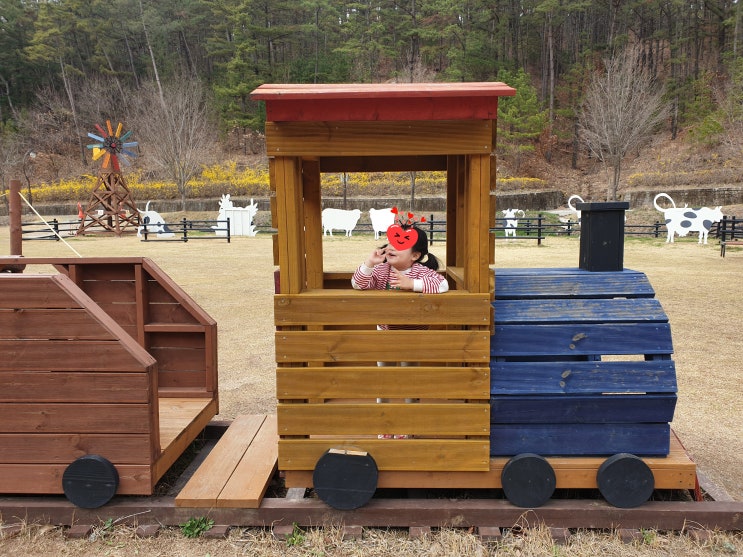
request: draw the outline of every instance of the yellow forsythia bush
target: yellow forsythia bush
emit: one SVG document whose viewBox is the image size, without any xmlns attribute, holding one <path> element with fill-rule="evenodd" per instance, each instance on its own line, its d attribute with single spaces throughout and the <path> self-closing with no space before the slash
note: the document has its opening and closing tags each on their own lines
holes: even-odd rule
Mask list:
<svg viewBox="0 0 743 557">
<path fill-rule="evenodd" d="M 269 169 L 262 167 L 257 168 L 241 166 L 232 160 L 226 163 L 204 166 L 199 174 L 189 182 L 186 194 L 187 198 L 219 198 L 224 194 L 229 194 L 233 197 L 266 197 L 270 195 Z M 413 175 L 409 172 L 381 173 L 354 173 L 326 173 L 322 175 L 322 194 L 329 197 L 352 196 L 370 197 L 377 196 L 409 196 Z M 93 175 L 83 175 L 74 180 L 63 180 L 57 183 L 32 185 L 34 203 L 86 202 L 99 179 Z M 180 199 L 180 194 L 174 182 L 162 180 L 143 179 L 139 171 L 124 173 L 125 182 L 135 199 Z M 415 173 L 416 196 L 444 195 L 446 189 L 446 173 L 441 171 L 424 171 Z M 506 178 L 498 180 L 498 186 L 508 190 L 546 187 L 546 181 L 534 178 Z"/>
</svg>

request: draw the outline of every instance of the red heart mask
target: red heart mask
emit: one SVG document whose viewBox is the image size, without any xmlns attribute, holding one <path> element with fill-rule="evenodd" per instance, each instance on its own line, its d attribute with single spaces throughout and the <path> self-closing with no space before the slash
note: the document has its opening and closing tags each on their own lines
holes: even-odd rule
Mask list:
<svg viewBox="0 0 743 557">
<path fill-rule="evenodd" d="M 414 246 L 418 238 L 417 230 L 413 228 L 403 229 L 399 224 L 393 224 L 387 228 L 387 237 L 390 244 L 397 250 L 405 250 Z"/>
</svg>

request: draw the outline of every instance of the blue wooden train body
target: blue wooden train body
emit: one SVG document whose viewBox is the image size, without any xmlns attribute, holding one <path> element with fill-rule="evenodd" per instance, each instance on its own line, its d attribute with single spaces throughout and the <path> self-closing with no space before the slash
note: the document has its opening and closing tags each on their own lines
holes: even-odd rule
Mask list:
<svg viewBox="0 0 743 557">
<path fill-rule="evenodd" d="M 668 320 L 645 274 L 634 271 L 593 272 L 581 269 L 519 269 L 496 269 L 494 306 L 495 328 L 491 343 L 491 456 L 532 452 L 544 455 L 609 455 L 623 452 L 643 456 L 666 456 L 669 451 L 670 427 L 675 407 L 677 389 L 671 332 Z"/>
</svg>

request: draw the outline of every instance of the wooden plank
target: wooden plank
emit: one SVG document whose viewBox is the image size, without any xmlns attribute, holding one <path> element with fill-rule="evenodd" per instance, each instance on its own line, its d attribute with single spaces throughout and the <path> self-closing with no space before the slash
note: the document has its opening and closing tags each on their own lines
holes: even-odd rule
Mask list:
<svg viewBox="0 0 743 557">
<path fill-rule="evenodd" d="M 166 372 L 200 372 L 201 376 L 201 383 L 204 384 L 205 352 L 204 347 L 199 347 L 197 343 L 196 346 L 179 348 L 164 346 L 150 347 L 149 351 L 154 358 L 158 361 L 158 367 L 161 373 Z"/>
<path fill-rule="evenodd" d="M 201 399 L 185 398 L 181 399 L 165 398 L 159 400 L 158 408 L 159 414 L 159 429 L 157 433 L 161 452 L 157 458 L 152 469 L 152 487 L 169 469 L 203 430 L 217 413 L 217 401 L 212 397 Z"/>
<path fill-rule="evenodd" d="M 442 296 L 403 292 L 336 290 L 318 290 L 305 292 L 294 296 L 284 295 L 274 296 L 274 318 L 276 326 L 297 325 L 349 324 L 360 325 L 375 325 L 379 323 L 396 324 L 465 325 L 488 326 L 490 316 L 489 295 L 451 291 Z M 406 311 L 399 311 L 403 305 Z"/>
<path fill-rule="evenodd" d="M 173 371 L 165 370 L 158 372 L 158 388 L 164 390 L 178 390 L 182 392 L 182 396 L 202 396 L 208 393 L 205 380 L 205 375 L 202 370 L 179 370 Z M 186 391 L 194 394 L 187 395 Z"/>
<path fill-rule="evenodd" d="M 85 292 L 89 296 L 100 305 L 115 304 L 135 304 L 135 284 L 133 280 L 113 280 L 114 277 L 109 280 L 96 279 L 98 280 L 84 280 L 81 287 Z"/>
<path fill-rule="evenodd" d="M 87 340 L 36 340 L 32 341 L 0 339 L 0 353 L 4 354 L 0 362 L 0 372 L 21 370 L 34 371 L 99 371 L 103 369 L 113 372 L 143 372 L 147 369 L 143 361 L 123 346 L 120 340 L 109 341 Z M 152 357 L 144 353 L 147 359 Z"/>
<path fill-rule="evenodd" d="M 456 471 L 487 471 L 489 465 L 488 444 L 481 439 L 410 439 L 384 440 L 348 437 L 335 440 L 324 439 L 280 439 L 279 444 L 279 467 L 282 471 L 297 470 L 313 470 L 318 460 L 328 448 L 351 448 L 368 452 L 374 458 L 379 470 L 458 472 Z"/>
<path fill-rule="evenodd" d="M 427 120 L 442 118 L 495 119 L 497 112 L 497 97 L 503 95 L 512 96 L 516 90 L 502 83 L 488 82 L 487 83 L 405 84 L 324 84 L 320 85 L 266 84 L 260 86 L 251 93 L 251 99 L 265 101 L 268 118 L 285 121 L 308 120 L 371 120 L 404 119 Z"/>
<path fill-rule="evenodd" d="M 432 471 L 406 471 L 384 470 L 379 473 L 378 488 L 463 489 L 500 489 L 502 469 L 511 457 L 491 457 L 487 470 L 478 472 Z M 653 470 L 656 489 L 694 489 L 696 485 L 696 465 L 688 456 L 675 435 L 671 435 L 671 449 L 667 457 L 643 457 L 643 461 Z M 549 457 L 545 457 L 556 472 L 556 488 L 561 489 L 597 489 L 596 472 L 607 457 Z M 289 488 L 312 487 L 312 469 L 306 470 L 287 470 L 285 474 L 285 486 Z"/>
<path fill-rule="evenodd" d="M 0 493 L 9 494 L 63 494 L 62 478 L 65 470 L 69 464 L 0 464 Z M 118 495 L 152 495 L 152 485 L 150 473 L 150 466 L 122 464 L 116 466 L 119 479 Z M 66 505 L 70 507 L 70 503 L 65 501 Z"/>
<path fill-rule="evenodd" d="M 465 232 L 465 255 L 463 263 L 465 268 L 466 289 L 472 292 L 480 292 L 489 293 L 491 272 L 486 264 L 490 259 L 490 236 L 488 231 L 490 194 L 491 187 L 490 156 L 493 149 L 489 149 L 487 153 L 468 156 L 468 175 L 464 198 L 465 204 L 463 215 L 466 222 Z"/>
<path fill-rule="evenodd" d="M 351 121 L 347 122 L 266 122 L 266 149 L 269 156 L 383 156 L 438 155 L 476 153 L 489 154 L 491 150 L 492 122 L 488 121 L 426 121 L 413 123 L 404 121 L 376 122 Z"/>
<path fill-rule="evenodd" d="M 0 453 L 0 464 L 20 464 L 71 463 L 76 459 L 87 454 L 96 454 L 104 457 L 115 464 L 123 463 L 132 464 L 150 464 L 150 437 L 145 434 L 100 434 L 96 433 L 82 434 L 77 433 L 63 434 L 10 434 L 0 433 L 0 445 L 3 449 Z"/>
<path fill-rule="evenodd" d="M 323 230 L 321 213 L 322 209 L 321 180 L 319 160 L 313 160 L 303 159 L 302 164 L 302 183 L 306 249 L 307 288 L 323 288 Z"/>
<path fill-rule="evenodd" d="M 657 360 L 653 361 L 571 361 L 539 362 L 507 362 L 495 361 L 491 363 L 491 394 L 497 395 L 530 394 L 627 393 L 647 392 L 660 393 L 675 393 L 677 389 L 675 363 L 671 360 Z"/>
<path fill-rule="evenodd" d="M 11 274 L 2 277 L 2 288 L 0 288 L 0 308 L 19 309 L 31 309 L 35 308 L 46 309 L 71 308 L 81 308 L 79 301 L 71 298 L 64 290 L 59 288 L 58 283 L 53 276 L 44 276 Z"/>
<path fill-rule="evenodd" d="M 659 395 L 609 395 L 600 393 L 596 395 L 544 395 L 522 396 L 491 396 L 491 423 L 503 424 L 514 423 L 547 423 L 551 424 L 564 423 L 645 423 L 670 422 L 673 418 L 677 398 L 675 394 Z"/>
<path fill-rule="evenodd" d="M 286 156 L 280 156 L 273 159 L 272 168 L 276 179 L 271 183 L 275 185 L 275 212 L 271 214 L 276 219 L 280 277 L 280 287 L 282 293 L 291 294 L 300 293 L 305 286 L 304 249 L 304 219 L 301 204 L 301 177 L 298 171 L 298 159 Z"/>
<path fill-rule="evenodd" d="M 473 435 L 487 435 L 489 430 L 489 404 L 485 403 L 461 404 L 451 403 L 429 404 L 425 403 L 413 404 L 386 403 L 382 404 L 284 404 L 280 403 L 277 408 L 278 420 L 278 430 L 281 435 L 364 435 L 384 433 L 448 436 Z"/>
<path fill-rule="evenodd" d="M 258 508 L 277 467 L 278 451 L 277 415 L 268 415 L 266 419 L 248 447 L 239 463 L 218 497 L 217 506 L 235 508 Z"/>
<path fill-rule="evenodd" d="M 530 356 L 533 360 L 543 356 L 575 356 L 588 355 L 673 354 L 673 348 L 669 324 L 657 323 L 591 324 L 540 325 L 537 331 L 533 325 L 496 325 L 492 340 L 490 353 L 492 357 Z M 537 337 L 540 342 L 534 342 Z"/>
<path fill-rule="evenodd" d="M 286 367 L 278 368 L 276 373 L 277 395 L 278 399 L 373 398 L 412 398 L 487 399 L 489 395 L 489 370 L 485 367 L 447 367 L 415 366 L 357 367 L 345 366 L 341 367 L 308 367 L 298 368 Z"/>
<path fill-rule="evenodd" d="M 376 172 L 447 171 L 447 159 L 446 155 L 386 156 L 361 156 L 347 157 L 325 156 L 320 159 L 320 172 L 325 173 L 358 172 L 366 172 L 371 173 Z"/>
<path fill-rule="evenodd" d="M 393 331 L 344 331 L 343 336 L 333 331 L 278 331 L 275 337 L 277 362 L 282 363 L 314 361 L 343 362 L 376 361 L 382 353 L 380 347 L 384 346 L 384 358 L 391 361 L 432 362 L 461 362 L 483 363 L 488 361 L 488 347 L 490 343 L 490 334 L 486 331 L 411 331 L 395 330 Z"/>
<path fill-rule="evenodd" d="M 198 304 L 167 274 L 151 260 L 147 258 L 143 258 L 142 263 L 143 268 L 152 278 L 156 282 L 157 286 L 163 288 L 175 301 L 186 309 L 191 318 L 183 322 L 190 322 L 195 321 L 202 324 L 210 326 L 216 325 L 216 321 Z M 154 293 L 149 290 L 155 290 L 154 285 L 152 281 L 148 281 L 147 285 L 148 293 L 148 297 L 151 304 L 155 301 L 151 299 Z M 151 321 L 160 321 L 157 319 L 151 319 Z"/>
<path fill-rule="evenodd" d="M 225 485 L 236 469 L 246 450 L 265 421 L 265 415 L 241 415 L 236 418 L 222 436 L 220 440 L 175 499 L 175 506 L 180 507 L 216 507 L 218 497 Z"/>
<path fill-rule="evenodd" d="M 86 288 L 85 283 L 100 281 L 107 283 L 114 281 L 132 282 L 134 279 L 134 265 L 141 262 L 142 258 L 131 259 L 113 257 L 100 259 L 90 258 L 79 259 L 71 262 L 71 266 L 78 266 L 83 268 L 81 275 L 83 282 L 80 286 L 84 291 Z"/>
<path fill-rule="evenodd" d="M 576 269 L 571 272 L 558 273 L 543 269 L 495 269 L 495 299 L 550 298 L 578 297 L 583 298 L 612 298 L 617 297 L 638 298 L 653 298 L 655 293 L 646 275 L 640 272 L 629 270 L 617 272 L 604 272 L 598 273 Z"/>
<path fill-rule="evenodd" d="M 29 403 L 19 404 L 3 402 L 0 406 L 0 423 L 4 432 L 49 433 L 145 433 L 149 433 L 149 409 L 147 404 L 129 404 Z"/>
<path fill-rule="evenodd" d="M 205 331 L 208 326 L 200 324 L 175 324 L 168 326 L 169 330 L 165 331 L 165 326 L 156 323 L 152 330 L 148 327 L 149 337 L 148 345 L 151 350 L 154 349 L 201 350 L 205 350 Z"/>
<path fill-rule="evenodd" d="M 497 300 L 493 302 L 496 324 L 503 324 L 592 323 L 610 323 L 667 322 L 668 318 L 658 300 L 649 298 L 619 299 L 542 299 Z"/>
<path fill-rule="evenodd" d="M 490 429 L 491 456 L 512 455 L 528 452 L 544 455 L 612 455 L 618 453 L 630 453 L 639 456 L 650 455 L 654 456 L 667 454 L 669 450 L 669 437 L 670 429 L 668 423 L 650 424 L 574 424 L 520 424 L 492 425 Z"/>
<path fill-rule="evenodd" d="M 116 303 L 96 302 L 97 307 L 120 326 L 126 330 L 137 330 L 137 312 L 138 308 L 135 303 Z M 133 335 L 132 338 L 136 339 L 138 335 Z"/>
<path fill-rule="evenodd" d="M 31 402 L 42 403 L 46 402 L 87 403 L 147 403 L 149 399 L 149 378 L 147 373 L 62 372 L 19 372 L 0 372 L 0 382 L 4 386 L 0 391 L 0 402 Z"/>
<path fill-rule="evenodd" d="M 0 338 L 13 339 L 56 339 L 60 338 L 81 339 L 113 340 L 115 338 L 112 333 L 104 328 L 83 309 L 64 308 L 60 309 L 25 309 L 21 311 L 0 308 Z"/>
<path fill-rule="evenodd" d="M 163 303 L 154 303 L 150 302 L 148 306 L 148 317 L 151 322 L 170 323 L 194 323 L 195 319 L 186 307 L 178 303 L 165 304 Z"/>
<path fill-rule="evenodd" d="M 203 398 L 199 399 L 191 398 L 166 398 L 159 401 L 159 417 L 158 421 L 159 425 L 161 446 L 163 450 L 177 440 L 186 429 L 202 414 L 209 411 L 212 402 L 212 398 Z"/>
</svg>

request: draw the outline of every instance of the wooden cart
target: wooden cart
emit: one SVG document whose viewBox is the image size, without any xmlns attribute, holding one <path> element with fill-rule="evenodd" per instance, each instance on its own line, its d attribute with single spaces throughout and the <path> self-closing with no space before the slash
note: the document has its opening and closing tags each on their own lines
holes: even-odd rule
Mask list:
<svg viewBox="0 0 743 557">
<path fill-rule="evenodd" d="M 0 393 L 0 493 L 45 494 L 64 493 L 79 506 L 100 507 L 115 493 L 149 495 L 158 481 L 218 411 L 216 323 L 153 262 L 145 258 L 10 258 L 0 258 L 0 265 L 27 265 L 26 273 L 0 273 L 0 377 L 3 387 Z M 57 272 L 29 273 L 29 265 L 51 265 Z"/>
</svg>

